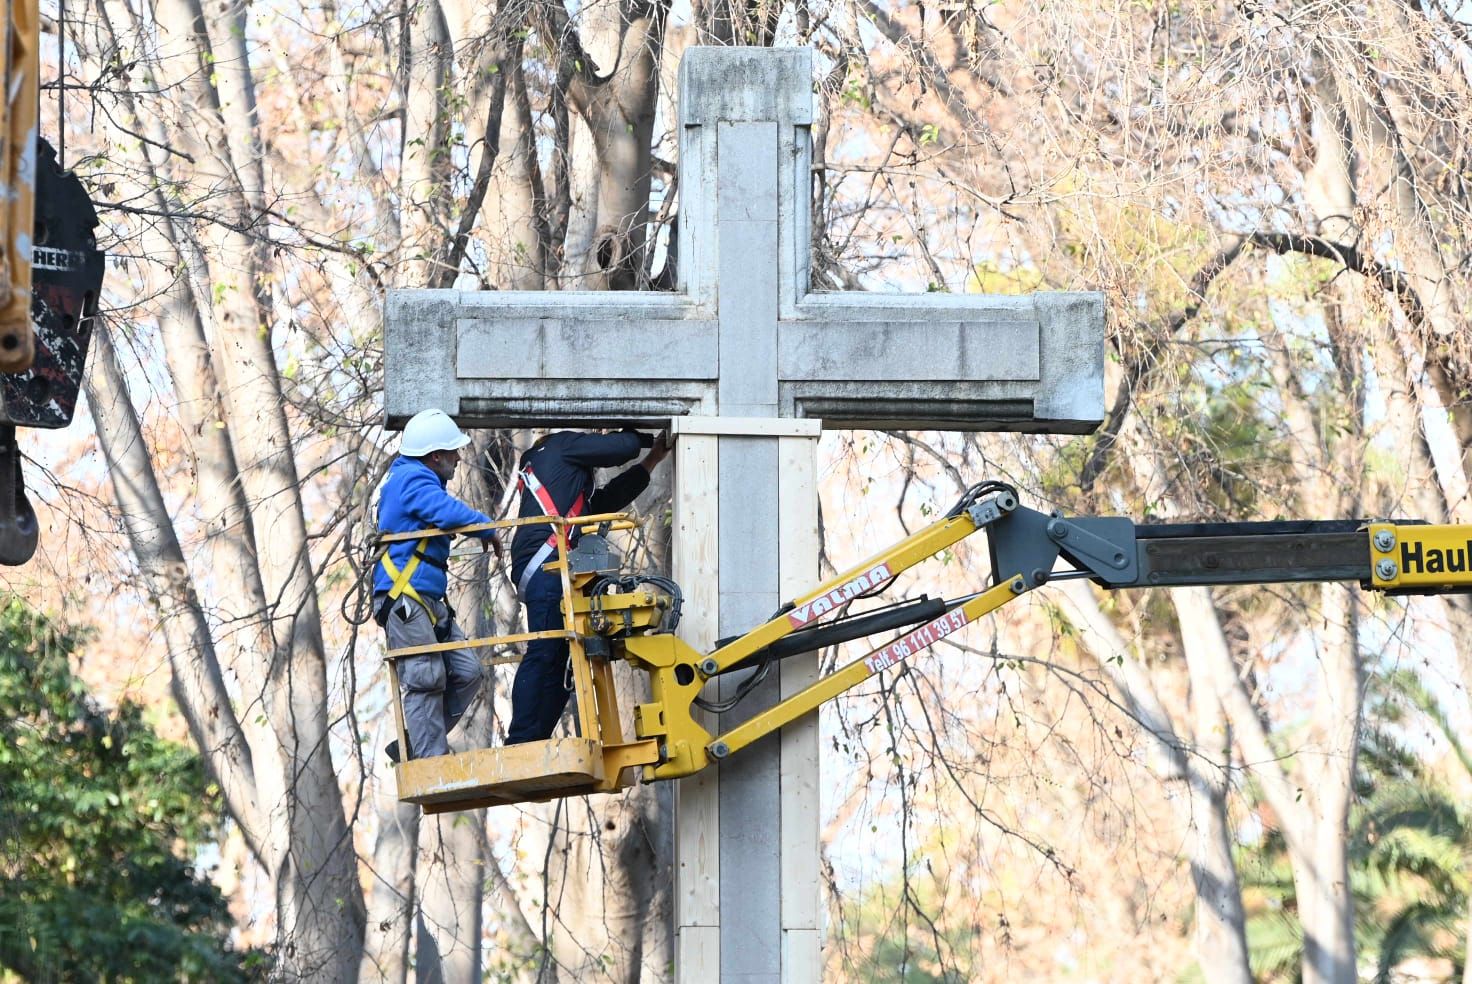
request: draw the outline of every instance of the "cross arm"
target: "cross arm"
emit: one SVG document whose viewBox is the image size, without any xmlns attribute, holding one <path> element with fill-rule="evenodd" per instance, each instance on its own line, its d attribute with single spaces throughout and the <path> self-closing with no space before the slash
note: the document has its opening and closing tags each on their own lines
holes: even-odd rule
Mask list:
<svg viewBox="0 0 1472 984">
<path fill-rule="evenodd" d="M 1104 296 L 1096 292 L 1052 292 L 1018 296 L 839 292 L 808 294 L 785 314 L 777 331 L 782 414 L 824 419 L 825 426 L 980 431 L 997 430 L 1087 434 L 1103 419 Z"/>
<path fill-rule="evenodd" d="M 395 428 L 422 409 L 439 406 L 466 427 L 603 427 L 630 425 L 661 426 L 672 417 L 712 411 L 719 366 L 718 323 L 709 307 L 684 295 L 648 292 L 492 292 L 445 290 L 389 291 L 385 314 L 385 361 L 396 369 L 386 376 L 385 408 L 388 425 Z"/>
</svg>

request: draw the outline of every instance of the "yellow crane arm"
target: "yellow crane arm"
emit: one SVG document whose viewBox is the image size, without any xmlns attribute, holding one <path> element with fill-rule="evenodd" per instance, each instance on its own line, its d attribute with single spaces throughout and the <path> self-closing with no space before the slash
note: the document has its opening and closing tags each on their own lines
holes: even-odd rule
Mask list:
<svg viewBox="0 0 1472 984">
<path fill-rule="evenodd" d="M 629 517 L 619 514 L 554 521 L 584 531 L 579 545 L 546 565 L 563 579 L 565 631 L 535 634 L 568 639 L 579 720 L 578 736 L 406 762 L 397 767 L 400 797 L 434 812 L 621 789 L 637 768 L 647 782 L 690 775 L 776 731 L 872 676 L 913 656 L 1016 598 L 1057 579 L 1089 579 L 1109 590 L 1163 586 L 1355 581 L 1368 590 L 1411 593 L 1472 590 L 1472 526 L 1434 526 L 1405 521 L 1306 521 L 1251 523 L 1138 524 L 1124 517 L 1067 517 L 1020 506 L 1014 489 L 996 481 L 973 486 L 947 514 L 886 550 L 878 552 L 780 607 L 769 620 L 703 654 L 674 634 L 682 601 L 678 586 L 662 577 L 624 574 L 600 533 L 632 525 Z M 735 698 L 715 706 L 701 695 L 708 682 L 721 674 L 756 671 L 781 658 L 894 630 L 900 634 L 772 707 L 713 734 L 698 709 L 728 711 L 751 689 L 755 675 L 744 679 Z M 855 605 L 880 594 L 898 575 L 978 532 L 986 532 L 990 567 L 985 589 L 951 600 L 927 597 L 851 614 Z M 619 658 L 648 676 L 651 698 L 634 707 L 635 736 L 624 739 L 611 667 Z M 396 659 L 452 648 L 502 646 L 533 637 L 522 634 L 416 647 L 388 653 L 391 675 Z M 424 535 L 420 532 L 383 537 L 383 542 Z M 509 528 L 521 522 L 509 519 L 488 525 Z"/>
<path fill-rule="evenodd" d="M 1068 518 L 1019 506 L 1014 491 L 995 484 L 980 486 L 950 514 L 785 605 L 771 620 L 702 657 L 690 654 L 682 642 L 659 636 L 631 636 L 623 641 L 626 659 L 649 672 L 655 700 L 636 709 L 637 736 L 660 738 L 665 750 L 661 762 L 645 767 L 646 780 L 685 776 L 750 744 L 810 712 L 869 677 L 929 647 L 956 630 L 1051 580 L 1087 578 L 1108 589 L 1166 586 L 1356 581 L 1365 589 L 1403 594 L 1472 590 L 1472 526 L 1440 526 L 1406 522 L 1324 521 L 1250 523 L 1141 524 L 1119 517 Z M 907 606 L 913 619 L 895 627 L 918 626 L 732 728 L 712 736 L 690 709 L 707 679 L 731 670 L 861 637 L 875 631 L 872 614 L 820 625 L 822 618 L 873 592 L 898 574 L 982 529 L 988 533 L 992 587 L 964 599 Z M 806 637 L 798 645 L 781 645 L 795 636 Z"/>
</svg>

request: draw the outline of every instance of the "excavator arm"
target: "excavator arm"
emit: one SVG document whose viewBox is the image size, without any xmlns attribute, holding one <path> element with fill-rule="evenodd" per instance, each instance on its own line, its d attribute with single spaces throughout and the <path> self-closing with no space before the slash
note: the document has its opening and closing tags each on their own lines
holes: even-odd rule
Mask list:
<svg viewBox="0 0 1472 984">
<path fill-rule="evenodd" d="M 577 548 L 547 566 L 565 577 L 564 606 L 578 699 L 582 765 L 569 764 L 561 740 L 475 752 L 477 767 L 445 781 L 448 756 L 400 765 L 400 796 L 433 811 L 619 789 L 637 767 L 646 782 L 688 776 L 776 731 L 872 676 L 913 656 L 1020 596 L 1060 579 L 1088 579 L 1108 590 L 1170 586 L 1352 581 L 1369 590 L 1396 593 L 1472 591 L 1472 526 L 1436 526 L 1407 521 L 1302 521 L 1254 523 L 1138 524 L 1124 517 L 1069 517 L 1022 507 L 1013 488 L 990 481 L 973 487 L 940 519 L 785 604 L 763 623 L 702 653 L 673 634 L 681 602 L 678 587 L 664 578 L 631 578 L 620 571 L 599 531 L 610 522 L 629 523 L 622 515 L 566 522 L 586 530 Z M 713 717 L 697 711 L 730 712 L 756 685 L 773 662 L 792 655 L 895 630 L 900 634 L 771 707 L 728 727 L 707 728 Z M 981 590 L 952 600 L 926 597 L 854 613 L 850 609 L 878 596 L 902 573 L 979 532 L 986 533 L 991 570 Z M 651 699 L 634 707 L 635 737 L 624 741 L 608 665 L 620 658 L 649 676 Z M 734 696 L 715 703 L 703 694 L 712 678 L 742 673 Z M 496 644 L 524 637 L 489 638 L 427 649 Z"/>
<path fill-rule="evenodd" d="M 99 218 L 78 176 L 61 168 L 54 150 L 45 140 L 37 140 L 32 147 L 29 165 L 34 194 L 33 226 L 7 229 L 8 249 L 25 262 L 24 323 L 0 321 L 0 564 L 13 566 L 25 563 L 35 552 L 39 537 L 36 516 L 25 494 L 15 428 L 62 428 L 70 425 L 79 395 L 104 272 L 105 254 L 96 246 L 95 231 Z M 25 352 L 23 361 L 5 359 L 6 351 Z M 17 281 L 11 280 L 11 299 L 23 296 Z"/>
<path fill-rule="evenodd" d="M 4 116 L 0 131 L 0 194 L 4 194 L 0 214 L 4 227 L 0 242 L 0 373 L 23 372 L 30 367 L 34 351 L 30 321 L 32 238 L 34 225 L 39 78 L 41 66 L 39 35 L 39 9 L 37 0 L 9 0 L 6 4 L 4 62 L 4 91 L 0 109 Z"/>
<path fill-rule="evenodd" d="M 39 79 L 41 70 L 39 9 L 37 0 L 7 0 L 2 67 L 5 88 L 0 97 L 0 282 L 0 565 L 21 565 L 31 558 L 39 541 L 36 516 L 26 497 L 16 427 L 59 428 L 70 423 L 79 392 L 90 334 L 90 317 L 96 310 L 105 261 L 93 234 L 98 217 L 77 176 L 63 171 L 51 146 L 37 137 Z"/>
</svg>

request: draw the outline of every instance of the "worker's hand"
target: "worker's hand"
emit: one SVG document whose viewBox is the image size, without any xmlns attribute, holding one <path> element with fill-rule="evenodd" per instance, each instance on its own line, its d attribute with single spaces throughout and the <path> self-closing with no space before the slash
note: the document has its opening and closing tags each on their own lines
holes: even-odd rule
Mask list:
<svg viewBox="0 0 1472 984">
<path fill-rule="evenodd" d="M 653 469 L 667 456 L 670 450 L 670 439 L 667 431 L 662 431 L 656 438 L 654 443 L 642 462 L 646 470 L 652 473 Z"/>
<path fill-rule="evenodd" d="M 490 537 L 482 539 L 483 552 L 494 551 L 496 557 L 499 562 L 503 557 L 503 548 L 498 535 L 493 532 Z"/>
</svg>

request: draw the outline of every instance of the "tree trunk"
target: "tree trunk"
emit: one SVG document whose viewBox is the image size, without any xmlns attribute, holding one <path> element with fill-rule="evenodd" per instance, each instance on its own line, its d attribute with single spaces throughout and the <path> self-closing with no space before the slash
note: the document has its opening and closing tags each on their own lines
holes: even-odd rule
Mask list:
<svg viewBox="0 0 1472 984">
<path fill-rule="evenodd" d="M 1181 824 L 1191 832 L 1191 867 L 1195 892 L 1195 944 L 1198 963 L 1211 980 L 1251 982 L 1245 936 L 1245 914 L 1231 849 L 1230 827 L 1226 810 L 1230 756 L 1230 733 L 1214 689 L 1193 678 L 1192 703 L 1196 710 L 1194 749 L 1184 744 L 1154 690 L 1151 680 L 1118 630 L 1099 607 L 1092 588 L 1083 581 L 1062 581 L 1056 586 L 1069 602 L 1068 616 L 1078 632 L 1079 641 L 1119 690 L 1131 714 L 1149 742 L 1151 770 L 1164 782 L 1185 780 L 1189 795 L 1174 798 Z M 1196 635 L 1190 628 L 1200 619 L 1200 612 L 1183 610 L 1193 599 L 1177 600 L 1178 612 L 1189 668 Z"/>
<path fill-rule="evenodd" d="M 493 864 L 485 837 L 486 809 L 422 817 L 418 830 L 420 858 L 416 876 L 421 932 L 432 936 L 439 965 L 434 980 L 450 984 L 477 984 L 482 978 L 481 936 L 486 864 Z M 489 564 L 484 557 L 468 562 L 469 571 L 456 567 L 450 587 L 462 586 L 455 599 L 460 622 L 471 638 L 495 635 Z M 491 744 L 491 712 L 488 691 L 483 689 L 449 737 L 452 753 L 487 747 Z M 485 472 L 479 468 L 484 440 L 470 446 L 478 453 L 464 465 L 457 495 L 493 515 L 495 492 Z M 431 949 L 421 945 L 421 954 Z"/>
<path fill-rule="evenodd" d="M 165 260 L 173 280 L 159 292 L 159 328 L 164 355 L 179 399 L 177 405 L 196 479 L 199 504 L 203 505 L 210 577 L 216 596 L 211 603 L 221 624 L 230 628 L 214 643 L 226 667 L 238 680 L 238 706 L 246 709 L 238 721 L 252 758 L 256 802 L 270 804 L 282 802 L 285 793 L 281 761 L 273 734 L 257 709 L 263 699 L 270 660 L 260 658 L 275 651 L 264 593 L 255 556 L 250 515 L 241 488 L 230 436 L 230 420 L 222 401 L 207 342 L 203 312 L 208 312 L 208 293 L 200 284 L 207 274 L 203 257 L 181 222 L 174 220 L 164 190 L 168 178 L 158 159 L 168 139 L 158 115 L 140 113 L 133 92 L 123 92 L 123 104 L 132 125 L 153 142 L 143 144 L 144 178 L 137 189 L 138 198 L 150 201 L 163 217 L 156 228 L 145 233 L 148 254 Z M 131 12 L 110 1 L 99 6 L 99 24 L 111 51 L 119 50 L 126 32 L 138 29 Z M 274 871 L 282 847 L 258 829 L 255 837 L 246 837 L 259 862 Z M 187 661 L 205 657 L 191 653 L 170 657 Z"/>
<path fill-rule="evenodd" d="M 254 773 L 259 801 L 266 803 L 281 803 L 286 795 L 282 758 L 271 727 L 258 711 L 266 699 L 271 663 L 261 656 L 276 651 L 254 546 L 252 523 L 236 469 L 228 416 L 222 404 L 196 300 L 199 292 L 188 289 L 183 263 L 172 243 L 160 243 L 155 255 L 175 257 L 179 278 L 162 294 L 159 327 L 166 360 L 179 398 L 180 420 L 189 435 L 188 445 L 195 470 L 199 502 L 217 511 L 205 514 L 209 576 L 217 594 L 213 606 L 223 627 L 217 645 L 238 682 L 239 705 L 244 711 L 239 725 L 258 765 Z M 272 868 L 279 862 L 279 853 L 258 859 Z"/>
<path fill-rule="evenodd" d="M 279 655 L 266 689 L 268 712 L 287 769 L 285 801 L 273 805 L 284 866 L 276 873 L 278 956 L 283 973 L 298 979 L 353 980 L 361 954 L 363 910 L 353 850 L 330 752 L 325 658 L 315 584 L 291 434 L 270 335 L 271 274 L 262 241 L 246 233 L 265 219 L 248 199 L 240 175 L 258 173 L 259 159 L 235 161 L 230 154 L 237 145 L 246 153 L 259 142 L 249 82 L 233 81 L 230 104 L 223 106 L 211 82 L 249 69 L 242 56 L 233 66 L 217 65 L 199 0 L 161 0 L 159 22 L 175 36 L 191 40 L 193 59 L 161 59 L 155 70 L 192 99 L 193 110 L 184 127 L 197 126 L 195 168 L 215 184 L 230 222 L 206 225 L 215 323 L 214 364 L 222 369 L 235 433 L 235 450 L 252 519 L 263 584 L 273 613 L 272 628 Z"/>
<path fill-rule="evenodd" d="M 373 797 L 378 825 L 369 875 L 372 879 L 368 892 L 366 932 L 358 980 L 365 983 L 381 981 L 390 984 L 402 984 L 408 979 L 411 932 L 415 923 L 414 888 L 416 847 L 421 811 L 419 805 L 399 803 L 391 779 L 382 775 L 386 768 L 373 778 Z"/>
<path fill-rule="evenodd" d="M 1227 651 L 1219 616 L 1208 592 L 1197 587 L 1171 590 L 1190 680 L 1197 754 L 1190 759 L 1189 803 L 1194 839 L 1191 870 L 1197 898 L 1195 938 L 1200 964 L 1211 980 L 1232 980 L 1245 984 L 1252 981 L 1245 932 L 1246 917 L 1231 849 L 1232 841 L 1226 806 L 1231 760 L 1231 730 L 1210 673 L 1204 647 L 1219 648 L 1218 659 Z"/>
<path fill-rule="evenodd" d="M 1308 857 L 1292 856 L 1292 865 L 1305 949 L 1302 978 L 1304 984 L 1341 984 L 1358 980 L 1355 960 L 1353 908 L 1348 885 L 1348 869 L 1341 846 L 1326 837 Z"/>
<path fill-rule="evenodd" d="M 646 229 L 652 173 L 652 136 L 657 115 L 659 78 L 668 0 L 639 0 L 618 5 L 616 13 L 622 22 L 601 32 L 605 42 L 594 49 L 602 55 L 596 67 L 582 51 L 565 51 L 562 59 L 574 61 L 569 93 L 571 104 L 585 120 L 595 146 L 599 165 L 597 219 L 584 289 L 639 289 L 646 266 Z M 602 8 L 601 16 L 612 20 L 615 8 Z M 596 76 L 600 69 L 609 75 Z"/>
<path fill-rule="evenodd" d="M 405 3 L 402 45 L 401 88 L 404 116 L 399 192 L 400 226 L 403 237 L 400 256 L 399 283 L 403 286 L 426 286 L 437 282 L 444 269 L 450 238 L 447 217 L 450 172 L 449 121 L 446 105 L 450 68 L 450 39 L 446 20 L 438 0 L 426 0 L 420 3 Z"/>
<path fill-rule="evenodd" d="M 530 104 L 523 70 L 519 61 L 508 61 L 503 92 L 504 108 L 501 114 L 498 142 L 501 153 L 492 170 L 490 189 L 481 206 L 482 234 L 496 243 L 493 264 L 488 272 L 493 285 L 499 289 L 520 290 L 542 290 L 546 285 L 545 219 L 543 212 L 545 205 Z"/>
<path fill-rule="evenodd" d="M 478 984 L 481 980 L 481 913 L 483 901 L 483 872 L 487 854 L 484 835 L 485 813 L 484 809 L 422 818 L 419 824 L 420 848 L 426 862 L 418 866 L 421 932 L 431 934 L 440 966 L 434 979 L 449 984 Z M 453 748 L 463 750 L 471 746 L 457 741 Z"/>
<path fill-rule="evenodd" d="M 1348 877 L 1348 823 L 1361 717 L 1362 678 L 1354 639 L 1358 623 L 1355 588 L 1330 583 L 1320 589 L 1323 606 L 1320 640 L 1321 693 L 1315 717 L 1324 747 L 1304 750 L 1299 757 L 1305 800 L 1315 828 L 1311 850 L 1292 856 L 1305 940 L 1304 984 L 1356 980 L 1353 909 Z"/>
<path fill-rule="evenodd" d="M 1464 330 L 1453 288 L 1455 281 L 1446 268 L 1437 236 L 1419 188 L 1414 165 L 1407 157 L 1397 123 L 1383 97 L 1377 76 L 1365 68 L 1365 53 L 1353 43 L 1326 44 L 1319 49 L 1321 70 L 1335 80 L 1342 110 L 1360 144 L 1380 158 L 1389 177 L 1396 253 L 1403 260 L 1406 275 L 1414 286 L 1430 330 L 1417 338 L 1430 376 L 1449 412 L 1461 451 L 1463 472 L 1472 476 L 1472 404 L 1460 384 L 1456 370 L 1446 359 L 1446 342 Z"/>
<path fill-rule="evenodd" d="M 1354 753 L 1343 746 L 1344 739 L 1357 738 L 1359 701 L 1345 707 L 1343 672 L 1329 672 L 1321 683 L 1321 696 L 1314 715 L 1315 731 L 1330 738 L 1297 751 L 1298 775 L 1290 780 L 1275 763 L 1280 758 L 1270 744 L 1233 664 L 1224 639 L 1200 618 L 1212 603 L 1206 588 L 1177 589 L 1173 594 L 1200 593 L 1201 599 L 1189 602 L 1202 645 L 1202 678 L 1221 694 L 1235 730 L 1243 741 L 1244 758 L 1258 777 L 1270 806 L 1277 814 L 1292 865 L 1305 946 L 1302 970 L 1305 984 L 1328 984 L 1356 980 L 1352 908 L 1347 879 L 1347 815 Z M 1322 648 L 1325 663 L 1344 664 L 1346 651 L 1340 647 L 1338 658 L 1327 642 Z M 1325 589 L 1344 591 L 1336 584 Z"/>
<path fill-rule="evenodd" d="M 105 323 L 93 328 L 91 367 L 85 383 L 97 433 L 127 533 L 166 640 L 175 699 L 190 728 L 191 735 L 222 790 L 227 811 L 239 823 L 246 842 L 257 856 L 268 856 L 268 836 L 255 792 L 253 763 L 219 672 L 207 621 L 199 603 L 150 460 L 148 449 Z"/>
</svg>

